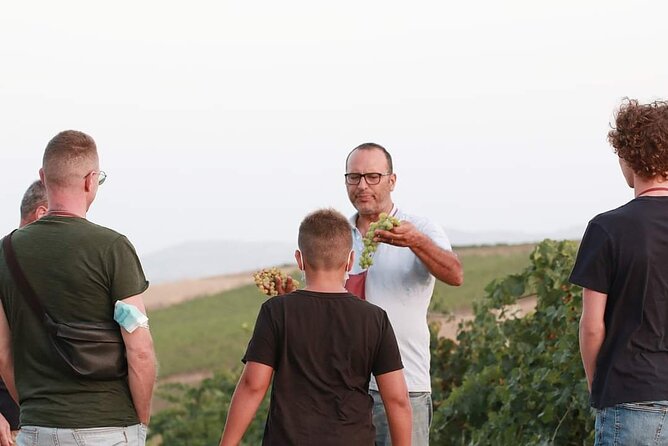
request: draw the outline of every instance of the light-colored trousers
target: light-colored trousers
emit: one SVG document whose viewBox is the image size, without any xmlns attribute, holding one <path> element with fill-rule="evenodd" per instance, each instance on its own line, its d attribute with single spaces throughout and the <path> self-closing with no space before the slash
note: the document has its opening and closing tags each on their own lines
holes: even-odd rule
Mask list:
<svg viewBox="0 0 668 446">
<path fill-rule="evenodd" d="M 409 397 L 412 410 L 412 440 L 411 444 L 414 446 L 429 446 L 429 432 L 433 415 L 433 410 L 431 397 L 431 393 L 427 392 L 409 392 Z M 375 446 L 392 446 L 389 426 L 383 402 L 378 391 L 369 391 L 374 400 L 373 413 L 373 423 L 376 430 L 376 435 Z"/>
<path fill-rule="evenodd" d="M 142 423 L 125 427 L 106 427 L 75 429 L 67 429 L 32 426 L 22 426 L 16 441 L 17 446 L 145 446 L 147 429 Z"/>
</svg>

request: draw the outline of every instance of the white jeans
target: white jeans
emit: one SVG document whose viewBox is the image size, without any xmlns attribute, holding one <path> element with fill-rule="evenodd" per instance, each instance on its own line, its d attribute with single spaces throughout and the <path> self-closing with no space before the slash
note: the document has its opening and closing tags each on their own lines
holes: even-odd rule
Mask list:
<svg viewBox="0 0 668 446">
<path fill-rule="evenodd" d="M 32 426 L 22 426 L 17 439 L 16 446 L 140 446 L 145 446 L 147 429 L 142 423 L 130 426 L 124 427 L 106 427 L 75 429 L 67 429 Z"/>
</svg>

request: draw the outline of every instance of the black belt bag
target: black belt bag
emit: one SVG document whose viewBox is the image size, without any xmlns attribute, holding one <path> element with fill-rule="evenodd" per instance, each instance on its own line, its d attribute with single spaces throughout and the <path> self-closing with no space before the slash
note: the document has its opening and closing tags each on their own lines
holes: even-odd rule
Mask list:
<svg viewBox="0 0 668 446">
<path fill-rule="evenodd" d="M 4 255 L 8 268 L 18 288 L 23 295 L 35 315 L 43 324 L 53 349 L 76 376 L 97 380 L 109 380 L 121 378 L 127 375 L 127 363 L 124 344 L 119 325 L 114 322 L 75 322 L 61 323 L 54 321 L 42 306 L 39 299 L 32 288 L 19 265 L 14 252 L 11 241 L 12 232 L 2 240 Z"/>
</svg>

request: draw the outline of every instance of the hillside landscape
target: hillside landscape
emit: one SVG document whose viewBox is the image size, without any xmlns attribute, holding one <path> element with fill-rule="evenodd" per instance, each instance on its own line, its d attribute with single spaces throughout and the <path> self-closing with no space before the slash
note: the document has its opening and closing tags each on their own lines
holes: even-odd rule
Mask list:
<svg viewBox="0 0 668 446">
<path fill-rule="evenodd" d="M 202 240 L 183 243 L 141 255 L 141 260 L 147 276 L 152 284 L 171 283 L 191 279 L 247 272 L 251 270 L 278 265 L 293 264 L 296 242 L 274 241 L 265 241 L 251 242 L 235 240 Z M 531 233 L 519 231 L 470 232 L 446 228 L 446 232 L 456 251 L 473 246 L 485 246 L 533 244 L 546 238 L 553 239 L 578 239 L 582 236 L 584 227 L 575 226 L 557 231 L 541 233 Z"/>
<path fill-rule="evenodd" d="M 148 289 L 146 299 L 147 306 L 151 312 L 151 324 L 160 363 L 161 379 L 192 381 L 193 377 L 210 376 L 214 371 L 239 368 L 241 356 L 251 333 L 259 307 L 265 298 L 252 283 L 251 272 L 208 277 L 155 285 Z M 464 265 L 465 283 L 460 287 L 453 287 L 437 282 L 431 305 L 433 319 L 448 325 L 446 333 L 454 333 L 458 321 L 470 314 L 471 303 L 483 296 L 485 287 L 492 279 L 521 270 L 528 265 L 528 256 L 534 245 L 526 245 L 488 246 L 464 248 L 456 250 Z M 450 313 L 457 317 L 453 320 L 447 320 Z"/>
<path fill-rule="evenodd" d="M 488 444 L 489 435 L 500 433 L 498 444 L 579 445 L 591 441 L 593 423 L 586 402 L 588 395 L 577 347 L 577 322 L 581 306 L 581 290 L 567 282 L 577 248 L 576 242 L 546 240 L 539 244 L 483 246 L 457 249 L 465 270 L 465 285 L 455 288 L 438 283 L 434 292 L 429 319 L 432 324 L 432 380 L 434 408 L 433 444 Z M 152 308 L 151 321 L 160 367 L 159 387 L 154 406 L 155 415 L 151 430 L 151 446 L 179 444 L 206 446 L 217 443 L 242 366 L 240 359 L 251 335 L 258 309 L 265 299 L 251 282 L 250 273 L 215 277 L 153 287 L 159 294 L 177 296 L 167 305 L 156 295 L 147 300 Z M 241 445 L 260 444 L 267 410 L 266 398 Z"/>
</svg>

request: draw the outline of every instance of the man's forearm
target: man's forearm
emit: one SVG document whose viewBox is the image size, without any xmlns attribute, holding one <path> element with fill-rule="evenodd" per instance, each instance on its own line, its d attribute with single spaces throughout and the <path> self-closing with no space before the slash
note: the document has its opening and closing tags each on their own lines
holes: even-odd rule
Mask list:
<svg viewBox="0 0 668 446">
<path fill-rule="evenodd" d="M 14 370 L 13 357 L 11 343 L 11 334 L 2 303 L 0 303 L 0 374 L 12 398 L 18 403 L 18 394 L 16 390 L 14 378 Z"/>
<path fill-rule="evenodd" d="M 14 443 L 12 439 L 11 429 L 9 424 L 2 414 L 0 414 L 0 446 L 12 446 Z"/>
<path fill-rule="evenodd" d="M 420 259 L 431 274 L 441 281 L 454 286 L 458 286 L 462 284 L 464 279 L 462 265 L 458 258 L 453 252 L 444 250 L 433 242 L 428 236 L 424 235 L 422 242 L 410 248 L 419 259 Z"/>
<path fill-rule="evenodd" d="M 154 388 L 156 379 L 156 361 L 152 348 L 135 352 L 128 352 L 128 380 L 133 402 L 140 422 L 147 425 L 150 419 L 151 403 Z"/>
<path fill-rule="evenodd" d="M 392 442 L 393 445 L 398 446 L 410 446 L 411 442 L 412 428 L 412 412 L 410 404 L 389 403 L 385 405 Z"/>
<path fill-rule="evenodd" d="M 14 375 L 13 360 L 10 351 L 4 351 L 0 353 L 0 375 L 8 391 L 14 400 L 18 403 L 18 394 L 15 386 Z"/>
<path fill-rule="evenodd" d="M 254 388 L 246 383 L 242 377 L 238 386 L 233 395 L 222 437 L 219 446 L 235 446 L 239 444 L 244 434 L 255 415 L 266 393 L 266 389 Z"/>
<path fill-rule="evenodd" d="M 2 378 L 4 384 L 13 400 L 18 404 L 19 400 L 18 393 L 16 389 L 15 383 L 14 379 L 13 366 L 8 366 L 10 367 L 4 366 L 6 367 L 0 367 L 0 375 Z"/>
<path fill-rule="evenodd" d="M 392 444 L 396 446 L 410 446 L 411 442 L 412 428 L 412 410 L 403 371 L 402 369 L 375 376 L 387 416 L 391 436 Z"/>
<path fill-rule="evenodd" d="M 579 325 L 579 341 L 581 356 L 587 379 L 590 392 L 596 369 L 596 361 L 605 338 L 606 330 L 604 318 L 607 301 L 607 294 L 586 288 L 583 288 L 583 296 L 582 313 Z"/>
<path fill-rule="evenodd" d="M 579 341 L 582 361 L 587 379 L 589 391 L 591 391 L 592 384 L 596 369 L 596 361 L 605 337 L 605 330 L 604 326 L 594 327 L 590 327 L 586 324 L 581 324 L 579 332 Z"/>
</svg>

